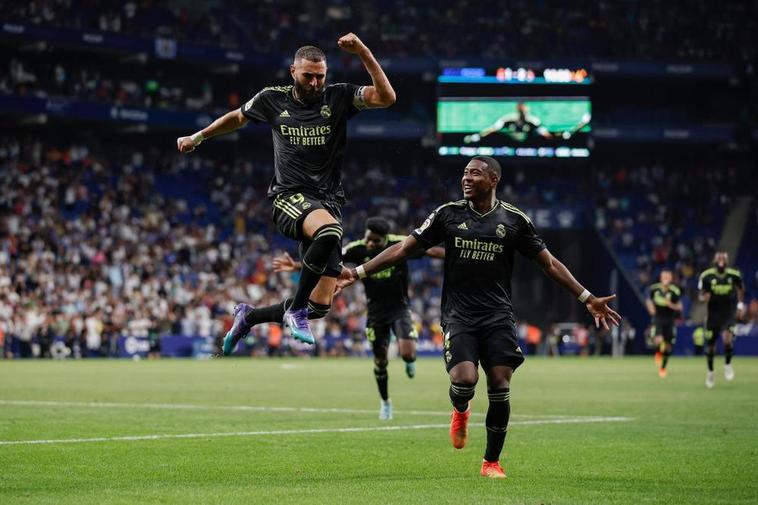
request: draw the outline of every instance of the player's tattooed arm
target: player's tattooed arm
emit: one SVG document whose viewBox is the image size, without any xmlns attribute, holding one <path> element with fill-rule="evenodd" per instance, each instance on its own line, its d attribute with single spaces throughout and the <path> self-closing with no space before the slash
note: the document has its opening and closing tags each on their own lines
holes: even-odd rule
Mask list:
<svg viewBox="0 0 758 505">
<path fill-rule="evenodd" d="M 367 86 L 363 88 L 363 100 L 367 108 L 385 108 L 390 106 L 396 102 L 396 94 L 386 75 L 378 62 L 368 47 L 353 33 L 348 33 L 338 39 L 338 46 L 346 52 L 358 55 L 372 80 L 372 86 Z"/>
<path fill-rule="evenodd" d="M 574 277 L 564 264 L 554 257 L 547 249 L 544 249 L 535 256 L 535 260 L 542 268 L 546 275 L 572 293 L 575 297 L 580 298 L 586 291 L 586 290 Z M 587 291 L 587 298 L 582 300 L 588 310 L 595 320 L 595 325 L 599 328 L 601 324 L 605 329 L 609 329 L 609 323 L 618 326 L 621 320 L 621 316 L 611 308 L 609 307 L 608 303 L 615 299 L 617 295 L 613 295 L 602 297 L 596 297 Z"/>
</svg>

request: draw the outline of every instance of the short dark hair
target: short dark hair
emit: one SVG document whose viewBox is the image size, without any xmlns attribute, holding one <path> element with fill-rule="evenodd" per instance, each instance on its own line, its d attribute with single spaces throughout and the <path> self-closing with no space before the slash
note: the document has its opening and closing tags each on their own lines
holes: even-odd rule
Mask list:
<svg viewBox="0 0 758 505">
<path fill-rule="evenodd" d="M 497 179 L 500 180 L 502 176 L 502 170 L 499 162 L 495 159 L 489 156 L 478 155 L 471 159 L 476 160 L 483 162 L 488 168 L 490 170 L 497 175 Z"/>
<path fill-rule="evenodd" d="M 318 62 L 325 61 L 326 59 L 325 53 L 320 49 L 314 46 L 308 45 L 299 48 L 296 52 L 294 57 L 294 61 L 301 59 L 303 59 L 314 62 Z"/>
<path fill-rule="evenodd" d="M 390 223 L 385 219 L 381 217 L 375 216 L 377 217 L 369 217 L 366 221 L 365 225 L 368 230 L 381 236 L 385 236 L 389 233 L 390 229 Z"/>
</svg>

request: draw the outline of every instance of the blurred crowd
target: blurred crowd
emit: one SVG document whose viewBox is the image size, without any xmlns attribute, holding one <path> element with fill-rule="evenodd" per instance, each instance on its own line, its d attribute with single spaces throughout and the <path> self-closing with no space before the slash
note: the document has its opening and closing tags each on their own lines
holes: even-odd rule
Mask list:
<svg viewBox="0 0 758 505">
<path fill-rule="evenodd" d="M 244 161 L 222 166 L 199 156 L 175 156 L 162 163 L 134 150 L 124 157 L 98 155 L 84 145 L 55 146 L 33 139 L 5 138 L 0 143 L 0 334 L 19 339 L 24 346 L 39 343 L 43 353 L 53 341 L 63 340 L 70 349 L 78 348 L 83 355 L 113 354 L 118 336 L 155 337 L 166 334 L 220 337 L 231 324 L 230 312 L 235 301 L 247 301 L 257 306 L 277 303 L 290 294 L 298 275 L 272 273 L 271 258 L 294 245 L 276 235 L 270 223 L 270 209 L 265 193 L 272 166 Z M 393 180 L 379 177 L 377 168 L 371 169 L 353 191 L 358 203 L 346 224 L 346 238 L 361 238 L 366 216 L 391 208 L 401 233 L 417 222 L 408 199 L 392 197 L 393 191 L 386 189 L 386 197 L 368 197 L 379 189 L 394 188 Z M 363 340 L 365 304 L 360 286 L 337 297 L 329 317 L 316 329 L 322 336 L 328 333 L 332 342 Z M 426 268 L 413 269 L 414 307 L 423 339 L 438 338 L 440 269 L 424 261 Z M 420 216 L 430 206 L 420 197 L 413 199 Z M 256 326 L 256 337 L 268 339 L 269 325 Z M 228 184 L 234 180 L 246 180 L 251 184 Z"/>
<path fill-rule="evenodd" d="M 716 171 L 710 161 L 702 160 L 698 162 L 686 162 L 686 169 L 672 170 L 672 162 L 649 163 L 631 168 L 624 164 L 595 171 L 593 194 L 596 200 L 595 226 L 605 232 L 624 265 L 628 268 L 641 290 L 657 281 L 660 270 L 665 267 L 673 269 L 677 281 L 684 289 L 686 309 L 697 299 L 697 283 L 700 273 L 711 265 L 728 211 L 733 208 L 739 196 L 749 194 L 753 184 L 750 164 L 723 160 Z M 749 291 L 753 291 L 754 275 L 752 271 L 742 272 Z M 732 265 L 737 261 L 733 256 Z"/>
<path fill-rule="evenodd" d="M 86 0 L 34 0 L 27 2 L 3 2 L 0 6 L 0 19 L 11 21 L 209 43 L 240 49 L 254 48 L 261 53 L 276 51 L 291 52 L 303 39 L 330 49 L 338 37 L 349 30 L 358 33 L 379 54 L 397 56 L 421 56 L 444 59 L 465 56 L 536 58 L 552 57 L 679 58 L 702 60 L 749 59 L 755 56 L 758 45 L 758 8 L 754 2 L 733 2 L 717 3 L 706 0 L 675 2 L 660 0 L 646 2 L 582 1 L 576 2 L 512 0 L 477 2 L 458 0 L 443 3 L 394 0 L 347 2 L 340 0 L 305 3 L 292 1 L 193 2 Z"/>
<path fill-rule="evenodd" d="M 177 74 L 157 66 L 146 68 L 140 65 L 131 65 L 127 68 L 120 64 L 105 60 L 99 61 L 85 60 L 70 56 L 52 58 L 46 54 L 36 56 L 32 54 L 10 55 L 1 64 L 6 70 L 0 74 L 0 93 L 47 98 L 61 97 L 122 107 L 151 108 L 212 113 L 222 113 L 241 106 L 240 80 L 226 80 L 207 74 L 201 79 L 187 79 L 186 72 Z M 253 90 L 246 90 L 243 94 L 249 94 Z"/>
<path fill-rule="evenodd" d="M 126 146 L 99 151 L 87 142 L 65 144 L 30 138 L 0 138 L 0 341 L 20 340 L 24 353 L 35 343 L 44 355 L 55 342 L 63 342 L 70 352 L 97 356 L 114 354 L 119 336 L 147 337 L 155 344 L 164 334 L 220 338 L 230 326 L 233 303 L 243 300 L 258 306 L 276 303 L 293 292 L 298 273 L 272 273 L 272 257 L 286 250 L 295 256 L 294 243 L 278 235 L 272 225 L 266 190 L 273 171 L 267 156 L 232 156 L 222 159 L 209 153 L 181 157 L 165 150 Z M 743 193 L 751 170 L 736 163 L 715 171 L 696 165 L 688 172 L 661 164 L 614 167 L 598 164 L 583 177 L 546 179 L 540 171 L 512 168 L 500 189 L 500 196 L 520 206 L 570 204 L 595 195 L 595 226 L 607 237 L 642 289 L 654 280 L 660 267 L 672 266 L 691 299 L 698 274 L 709 265 L 727 208 L 735 195 Z M 350 199 L 345 208 L 345 242 L 363 237 L 365 218 L 379 214 L 392 221 L 395 233 L 408 233 L 442 202 L 460 198 L 459 172 L 442 172 L 433 160 L 418 159 L 401 167 L 380 156 L 349 157 L 345 170 Z M 319 352 L 336 354 L 365 353 L 365 304 L 362 287 L 357 286 L 336 297 L 330 316 L 315 326 L 324 343 Z M 412 308 L 422 340 L 441 344 L 440 307 L 442 262 L 427 258 L 414 261 L 411 268 Z M 287 340 L 277 325 L 259 325 L 252 336 L 276 353 L 285 352 Z M 606 342 L 607 334 L 589 338 L 576 336 L 578 342 Z M 747 283 L 758 281 L 754 272 L 743 272 Z"/>
</svg>

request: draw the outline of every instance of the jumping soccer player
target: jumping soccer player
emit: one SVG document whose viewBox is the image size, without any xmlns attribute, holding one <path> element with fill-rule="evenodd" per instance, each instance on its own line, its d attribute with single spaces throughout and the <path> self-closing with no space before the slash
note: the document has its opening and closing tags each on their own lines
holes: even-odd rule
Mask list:
<svg viewBox="0 0 758 505">
<path fill-rule="evenodd" d="M 510 414 L 510 384 L 514 370 L 524 361 L 517 339 L 511 299 L 511 276 L 515 251 L 535 260 L 549 277 L 564 287 L 584 303 L 598 325 L 619 324 L 620 316 L 607 305 L 616 295 L 596 298 L 576 280 L 564 265 L 550 254 L 528 217 L 514 206 L 497 199 L 496 189 L 501 177 L 501 167 L 494 158 L 476 155 L 465 167 L 461 181 L 464 199 L 440 206 L 405 240 L 386 249 L 374 258 L 356 268 L 343 271 L 339 283 L 342 288 L 403 261 L 443 241 L 446 252 L 442 301 L 442 320 L 445 337 L 444 358 L 451 382 L 449 394 L 454 408 L 450 428 L 450 435 L 454 448 L 464 448 L 468 435 L 467 424 L 470 414 L 470 401 L 474 395 L 480 360 L 487 378 L 489 405 L 486 420 L 487 444 L 480 475 L 492 478 L 505 478 L 505 473 L 499 463 Z"/>
<path fill-rule="evenodd" d="M 706 270 L 700 275 L 698 286 L 701 301 L 707 302 L 706 330 L 705 335 L 707 348 L 706 352 L 708 369 L 705 384 L 709 389 L 714 387 L 715 381 L 713 364 L 717 340 L 720 334 L 723 338 L 725 361 L 724 374 L 727 381 L 733 380 L 735 375 L 731 364 L 733 351 L 734 327 L 736 320 L 742 318 L 745 310 L 744 297 L 744 288 L 740 271 L 728 267 L 729 263 L 728 252 L 718 252 L 714 254 L 713 267 Z"/>
<path fill-rule="evenodd" d="M 363 279 L 367 301 L 367 322 L 366 335 L 371 344 L 374 357 L 374 374 L 381 399 L 379 417 L 382 421 L 393 419 L 392 405 L 388 391 L 388 360 L 387 353 L 392 334 L 396 336 L 400 354 L 406 365 L 406 373 L 410 379 L 415 377 L 416 345 L 418 335 L 412 322 L 408 292 L 409 274 L 407 262 L 403 262 Z M 344 262 L 358 264 L 369 260 L 387 248 L 404 240 L 406 236 L 390 234 L 390 223 L 382 217 L 372 217 L 366 220 L 366 230 L 363 239 L 349 243 L 342 251 Z M 286 253 L 275 258 L 273 264 L 275 271 L 293 271 L 301 267 Z M 443 247 L 432 247 L 425 252 L 427 256 L 444 259 L 445 251 Z M 414 258 L 423 257 L 423 253 Z"/>
<path fill-rule="evenodd" d="M 338 46 L 345 51 L 359 56 L 373 83 L 372 87 L 342 84 L 325 85 L 327 70 L 326 57 L 322 50 L 312 46 L 301 47 L 295 54 L 290 70 L 293 85 L 264 88 L 238 110 L 234 110 L 219 118 L 206 128 L 190 136 L 176 139 L 180 152 L 191 152 L 205 139 L 237 130 L 249 121 L 270 123 L 274 145 L 275 174 L 267 195 L 273 199 L 273 219 L 282 234 L 299 242 L 303 267 L 298 286 L 293 297 L 273 306 L 258 308 L 242 303 L 235 306 L 233 326 L 224 338 L 223 355 L 229 355 L 239 340 L 248 334 L 253 325 L 265 322 L 284 322 L 296 339 L 312 344 L 315 340 L 307 320 L 324 317 L 329 311 L 337 278 L 341 271 L 341 205 L 346 201 L 340 175 L 346 146 L 347 120 L 363 109 L 388 107 L 395 102 L 395 93 L 382 69 L 367 46 L 352 32 L 338 39 Z"/>
<path fill-rule="evenodd" d="M 680 300 L 681 293 L 680 288 L 672 283 L 673 275 L 671 269 L 663 269 L 660 273 L 660 282 L 649 286 L 649 298 L 646 302 L 648 311 L 652 318 L 651 333 L 655 339 L 661 359 L 659 371 L 659 376 L 664 379 L 667 374 L 666 367 L 676 339 L 675 318 L 683 311 L 683 306 Z"/>
</svg>

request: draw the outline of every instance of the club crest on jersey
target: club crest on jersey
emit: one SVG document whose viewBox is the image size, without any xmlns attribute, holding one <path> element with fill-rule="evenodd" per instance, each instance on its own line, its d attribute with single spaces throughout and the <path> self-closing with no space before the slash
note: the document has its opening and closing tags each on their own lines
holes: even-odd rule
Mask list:
<svg viewBox="0 0 758 505">
<path fill-rule="evenodd" d="M 502 224 L 498 224 L 496 228 L 496 233 L 497 237 L 502 238 L 504 238 L 506 234 L 506 230 L 504 225 Z"/>
<path fill-rule="evenodd" d="M 303 202 L 301 206 L 303 210 L 306 210 L 310 208 L 312 204 L 310 202 L 306 201 L 304 202 Z"/>
<path fill-rule="evenodd" d="M 330 117 L 332 113 L 330 107 L 327 105 L 323 105 L 321 108 L 320 113 L 324 118 L 328 118 Z"/>
</svg>

